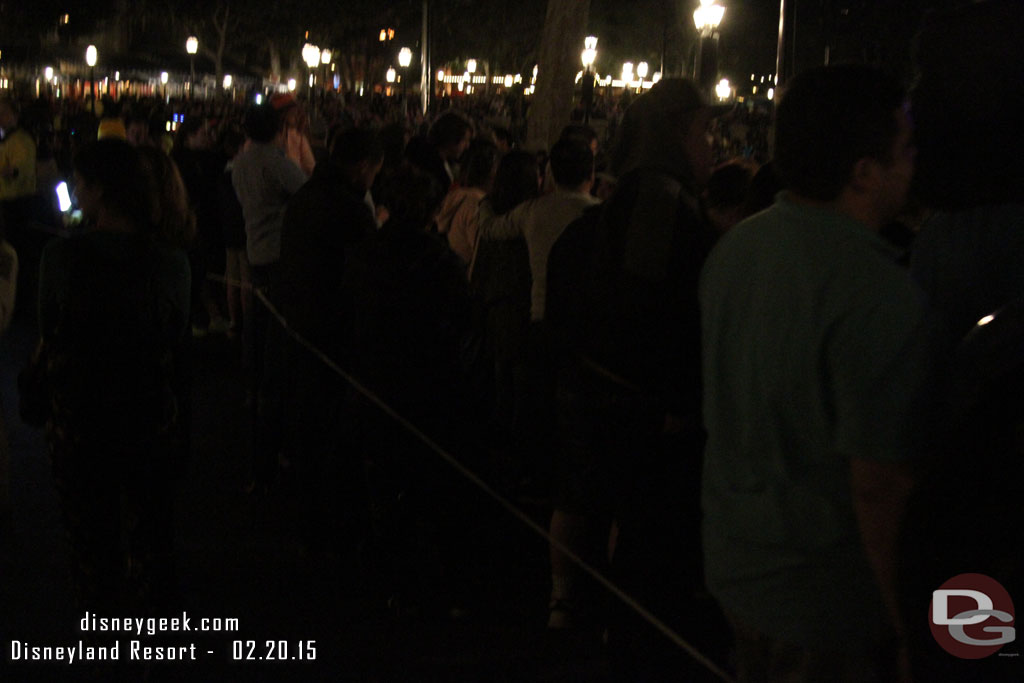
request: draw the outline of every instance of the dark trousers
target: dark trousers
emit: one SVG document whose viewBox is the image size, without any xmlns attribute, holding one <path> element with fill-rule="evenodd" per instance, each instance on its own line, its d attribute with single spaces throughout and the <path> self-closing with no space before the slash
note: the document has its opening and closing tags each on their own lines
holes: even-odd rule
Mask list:
<svg viewBox="0 0 1024 683">
<path fill-rule="evenodd" d="M 884 683 L 897 680 L 897 648 L 895 643 L 880 643 L 875 647 L 864 646 L 860 649 L 841 648 L 842 642 L 831 648 L 813 649 L 784 642 L 750 628 L 734 616 L 730 615 L 736 641 L 737 675 L 738 683 L 817 683 L 823 681 L 838 683 Z"/>
<path fill-rule="evenodd" d="M 166 613 L 174 606 L 176 593 L 173 554 L 173 502 L 171 478 L 166 458 L 154 451 L 118 452 L 101 445 L 81 446 L 58 441 L 52 445 L 53 472 L 72 553 L 72 574 L 81 609 L 100 614 L 116 614 L 120 611 L 142 616 Z"/>
<path fill-rule="evenodd" d="M 254 479 L 258 485 L 266 486 L 273 482 L 277 471 L 277 459 L 282 447 L 282 406 L 284 330 L 279 321 L 273 317 L 263 301 L 257 297 L 246 338 L 251 362 L 249 370 L 250 393 L 252 397 L 253 437 L 253 455 L 252 466 Z M 273 303 L 278 271 L 277 262 L 270 264 L 253 266 L 253 286 L 263 291 L 264 295 Z"/>
</svg>

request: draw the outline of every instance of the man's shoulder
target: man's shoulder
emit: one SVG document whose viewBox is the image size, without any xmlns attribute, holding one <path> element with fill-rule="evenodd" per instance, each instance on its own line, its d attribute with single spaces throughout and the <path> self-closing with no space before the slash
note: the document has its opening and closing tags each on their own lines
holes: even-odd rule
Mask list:
<svg viewBox="0 0 1024 683">
<path fill-rule="evenodd" d="M 8 139 L 13 143 L 19 144 L 24 147 L 30 147 L 34 148 L 36 144 L 34 138 L 26 129 L 19 127 L 14 132 Z"/>
</svg>

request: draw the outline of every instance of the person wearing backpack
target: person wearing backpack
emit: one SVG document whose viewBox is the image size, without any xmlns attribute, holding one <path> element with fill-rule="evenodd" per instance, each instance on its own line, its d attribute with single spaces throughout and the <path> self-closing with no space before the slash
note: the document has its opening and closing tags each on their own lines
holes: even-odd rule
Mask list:
<svg viewBox="0 0 1024 683">
<path fill-rule="evenodd" d="M 23 420 L 46 429 L 54 478 L 71 547 L 73 576 L 81 608 L 102 614 L 130 608 L 135 613 L 157 613 L 168 606 L 174 593 L 172 551 L 172 483 L 181 470 L 183 447 L 178 355 L 187 337 L 190 277 L 187 256 L 161 234 L 152 177 L 141 163 L 138 152 L 122 140 L 101 140 L 81 149 L 74 162 L 75 193 L 88 226 L 84 233 L 46 246 L 40 264 L 39 326 L 41 338 L 33 363 L 19 380 Z"/>
</svg>

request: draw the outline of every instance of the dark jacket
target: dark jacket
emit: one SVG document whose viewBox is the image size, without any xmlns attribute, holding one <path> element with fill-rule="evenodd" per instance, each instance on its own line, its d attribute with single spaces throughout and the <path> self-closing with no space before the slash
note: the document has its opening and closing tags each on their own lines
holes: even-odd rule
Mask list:
<svg viewBox="0 0 1024 683">
<path fill-rule="evenodd" d="M 371 210 L 364 200 L 365 192 L 348 181 L 339 169 L 329 164 L 318 165 L 311 179 L 290 200 L 283 220 L 280 263 L 280 286 L 276 297 L 282 313 L 292 327 L 316 346 L 340 362 L 344 359 L 343 340 L 347 335 L 351 312 L 351 302 L 342 284 L 352 246 L 362 241 L 374 232 L 376 226 Z"/>
<path fill-rule="evenodd" d="M 422 137 L 414 137 L 409 142 L 406 148 L 406 157 L 411 164 L 420 170 L 434 178 L 443 195 L 447 193 L 453 184 L 453 180 L 449 175 L 444 162 L 436 147 Z"/>
<path fill-rule="evenodd" d="M 441 425 L 456 428 L 469 400 L 471 367 L 477 345 L 472 306 L 463 264 L 438 238 L 417 227 L 396 225 L 392 220 L 355 250 L 346 277 L 355 306 L 352 344 L 357 363 L 356 372 L 370 388 L 415 422 L 428 430 Z"/>
<path fill-rule="evenodd" d="M 666 412 L 689 422 L 700 415 L 701 382 L 698 286 L 700 270 L 714 240 L 713 233 L 700 219 L 695 198 L 681 181 L 663 171 L 639 167 L 622 177 L 614 195 L 608 200 L 595 228 L 588 292 L 587 326 L 581 351 L 586 358 L 662 403 Z"/>
</svg>

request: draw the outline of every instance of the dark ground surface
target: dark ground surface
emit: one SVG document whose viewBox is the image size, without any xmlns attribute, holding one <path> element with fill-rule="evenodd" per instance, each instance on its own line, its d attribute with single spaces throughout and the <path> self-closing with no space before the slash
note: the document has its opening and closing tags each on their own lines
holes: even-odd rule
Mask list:
<svg viewBox="0 0 1024 683">
<path fill-rule="evenodd" d="M 166 636 L 108 634 L 121 643 L 122 660 L 132 638 L 145 645 L 196 645 L 197 661 L 156 663 L 144 674 L 152 681 L 293 681 L 338 680 L 369 681 L 612 681 L 610 656 L 601 642 L 601 626 L 566 632 L 545 629 L 548 584 L 547 545 L 506 512 L 481 497 L 468 508 L 476 530 L 475 580 L 460 601 L 467 614 L 452 619 L 427 582 L 406 593 L 400 610 L 387 607 L 388 583 L 373 571 L 351 571 L 355 549 L 342 544 L 335 553 L 307 552 L 299 540 L 301 523 L 294 490 L 287 486 L 263 499 L 245 493 L 250 432 L 241 373 L 234 349 L 223 336 L 211 336 L 195 341 L 193 390 L 194 440 L 190 473 L 178 489 L 176 554 L 183 607 L 195 624 L 202 617 L 236 618 L 241 623 L 238 632 L 173 634 Z M 37 334 L 31 320 L 16 320 L 0 346 L 0 389 L 10 433 L 13 525 L 0 547 L 0 611 L 4 653 L 0 657 L 0 681 L 113 680 L 108 672 L 96 676 L 89 665 L 11 661 L 11 640 L 38 647 L 77 644 L 81 615 L 74 605 L 69 570 L 69 555 L 42 433 L 23 425 L 17 417 L 16 374 L 25 363 Z M 315 641 L 316 661 L 236 661 L 236 650 L 260 657 L 270 654 L 267 641 L 286 642 L 289 658 L 299 655 L 299 641 Z M 548 511 L 543 504 L 520 500 L 527 512 L 545 527 Z M 121 673 L 125 680 L 143 680 L 140 669 Z"/>
</svg>

